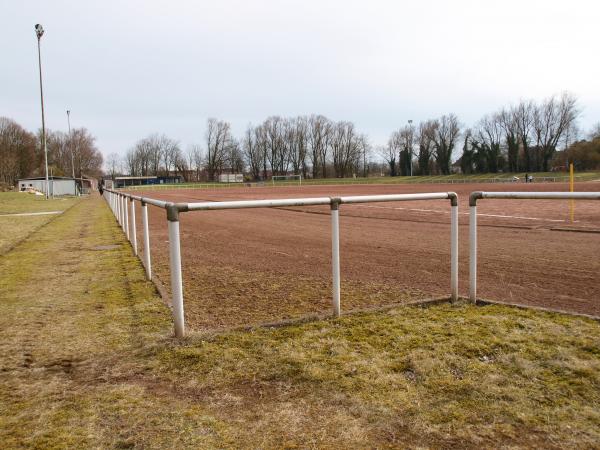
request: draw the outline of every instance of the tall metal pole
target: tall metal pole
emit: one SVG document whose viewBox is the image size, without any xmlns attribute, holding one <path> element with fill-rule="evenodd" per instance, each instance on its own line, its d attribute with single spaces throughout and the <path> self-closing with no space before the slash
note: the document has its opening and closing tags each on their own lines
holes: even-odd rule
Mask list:
<svg viewBox="0 0 600 450">
<path fill-rule="evenodd" d="M 44 33 L 44 30 L 41 24 L 36 24 L 35 26 L 36 34 L 38 42 L 38 52 L 39 74 L 40 90 L 41 102 L 42 124 L 42 142 L 44 150 L 45 160 L 45 169 L 46 191 L 46 199 L 49 199 L 49 189 L 48 166 L 48 160 L 46 140 L 45 129 L 44 103 L 43 96 L 42 70 L 41 63 L 41 57 L 40 40 Z"/>
</svg>

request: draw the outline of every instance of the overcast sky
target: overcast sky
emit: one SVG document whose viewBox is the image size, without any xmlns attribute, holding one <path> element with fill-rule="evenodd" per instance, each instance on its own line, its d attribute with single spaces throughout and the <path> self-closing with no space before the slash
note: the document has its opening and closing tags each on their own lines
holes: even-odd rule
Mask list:
<svg viewBox="0 0 600 450">
<path fill-rule="evenodd" d="M 352 1 L 348 0 L 146 1 L 56 1 L 0 0 L 0 116 L 9 116 L 31 131 L 41 127 L 35 25 L 41 22 L 46 32 L 41 41 L 47 128 L 67 130 L 66 109 L 71 109 L 72 127 L 86 126 L 97 138 L 98 146 L 105 156 L 113 152 L 124 154 L 138 139 L 157 131 L 180 141 L 184 150 L 191 143 L 203 143 L 207 117 L 231 121 L 235 135 L 240 136 L 248 123 L 258 123 L 270 115 L 323 114 L 334 120 L 352 120 L 360 131 L 368 134 L 373 144 L 384 144 L 390 132 L 412 119 L 416 122 L 454 111 L 468 127 L 485 114 L 524 98 L 542 99 L 565 90 L 577 95 L 582 112 L 579 124 L 586 129 L 600 120 L 600 35 L 598 29 L 600 2 L 593 0 L 474 0 Z"/>
</svg>

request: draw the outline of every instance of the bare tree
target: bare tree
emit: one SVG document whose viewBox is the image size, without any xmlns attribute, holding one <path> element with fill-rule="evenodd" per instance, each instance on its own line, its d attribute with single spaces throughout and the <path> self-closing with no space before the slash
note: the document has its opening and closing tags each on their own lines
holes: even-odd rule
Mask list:
<svg viewBox="0 0 600 450">
<path fill-rule="evenodd" d="M 535 106 L 533 101 L 525 101 L 521 100 L 519 104 L 513 109 L 514 119 L 516 120 L 520 144 L 523 151 L 524 163 L 524 169 L 529 172 L 533 170 L 534 166 L 534 156 L 530 148 L 530 144 L 533 127 L 534 114 Z"/>
<path fill-rule="evenodd" d="M 471 145 L 472 141 L 472 131 L 469 127 L 463 134 L 463 151 L 462 155 L 460 159 L 460 164 L 461 170 L 463 174 L 469 174 L 473 172 L 474 167 L 474 157 L 475 151 Z"/>
<path fill-rule="evenodd" d="M 414 138 L 414 129 L 409 125 L 402 127 L 398 132 L 398 143 L 400 150 L 399 160 L 401 175 L 405 176 L 412 174 L 412 161 Z"/>
<path fill-rule="evenodd" d="M 305 179 L 307 175 L 307 167 L 306 163 L 308 146 L 308 118 L 300 116 L 292 119 L 288 122 L 286 135 L 289 141 L 289 150 L 294 174 L 301 174 Z"/>
<path fill-rule="evenodd" d="M 509 172 L 517 172 L 519 169 L 519 127 L 516 112 L 514 108 L 509 110 L 503 108 L 498 114 L 499 124 L 502 129 L 507 150 L 508 168 Z"/>
<path fill-rule="evenodd" d="M 251 174 L 252 180 L 257 180 L 260 178 L 261 166 L 262 162 L 260 149 L 257 143 L 256 129 L 250 124 L 249 124 L 244 134 L 242 141 L 242 150 Z"/>
<path fill-rule="evenodd" d="M 534 109 L 534 114 L 533 127 L 537 146 L 539 150 L 542 161 L 541 167 L 543 171 L 548 171 L 549 166 L 548 164 L 555 152 L 558 144 L 561 138 L 575 120 L 579 113 L 576 105 L 577 101 L 573 95 L 565 93 L 558 98 L 552 96 Z"/>
<path fill-rule="evenodd" d="M 394 131 L 388 140 L 387 146 L 379 148 L 379 152 L 384 159 L 388 165 L 390 170 L 390 176 L 394 177 L 398 175 L 397 159 L 401 148 L 401 139 L 400 135 L 398 131 Z"/>
<path fill-rule="evenodd" d="M 327 174 L 326 165 L 329 146 L 330 122 L 327 118 L 321 115 L 313 115 L 309 118 L 308 125 L 308 130 L 309 156 L 312 166 L 312 174 L 313 178 L 317 178 L 321 175 L 324 179 Z"/>
<path fill-rule="evenodd" d="M 108 172 L 113 179 L 118 174 L 121 161 L 121 159 L 118 154 L 113 152 L 113 153 L 109 154 L 107 159 L 106 164 L 108 171 Z"/>
<path fill-rule="evenodd" d="M 336 177 L 341 178 L 350 175 L 360 157 L 360 147 L 359 136 L 355 130 L 354 124 L 350 122 L 342 121 L 333 125 L 331 136 L 331 152 L 334 171 Z"/>
<path fill-rule="evenodd" d="M 362 133 L 359 138 L 359 147 L 360 155 L 362 158 L 362 176 L 366 178 L 369 173 L 369 165 L 371 153 L 372 148 L 367 135 Z"/>
<path fill-rule="evenodd" d="M 89 176 L 99 176 L 102 172 L 102 167 L 103 159 L 102 155 L 95 145 L 95 137 L 91 135 L 86 128 L 79 128 L 71 130 L 70 136 L 70 148 L 72 148 L 74 153 L 75 171 L 76 177 Z"/>
<path fill-rule="evenodd" d="M 29 176 L 37 169 L 35 150 L 36 150 L 36 137 L 11 119 L 4 117 L 0 117 L 0 182 L 12 185 L 16 183 L 17 179 Z"/>
<path fill-rule="evenodd" d="M 160 150 L 161 157 L 163 162 L 163 169 L 166 176 L 169 176 L 171 171 L 177 162 L 181 165 L 181 150 L 177 141 L 169 138 L 165 135 L 161 135 L 158 143 Z"/>
<path fill-rule="evenodd" d="M 444 115 L 439 119 L 434 122 L 433 143 L 435 157 L 439 168 L 442 174 L 450 174 L 450 166 L 452 154 L 458 137 L 460 133 L 460 126 L 457 117 L 453 114 Z"/>
<path fill-rule="evenodd" d="M 435 132 L 436 126 L 434 121 L 428 120 L 428 121 L 419 123 L 416 139 L 418 143 L 418 148 L 419 148 L 417 161 L 418 163 L 418 175 L 431 175 L 431 162 L 433 150 L 433 137 Z"/>
<path fill-rule="evenodd" d="M 208 119 L 206 136 L 207 146 L 207 156 L 206 165 L 209 181 L 215 181 L 217 175 L 221 173 L 225 162 L 227 158 L 227 152 L 233 140 L 230 123 L 212 118 Z"/>
<path fill-rule="evenodd" d="M 497 173 L 499 168 L 499 163 L 501 155 L 501 143 L 503 135 L 503 130 L 501 124 L 501 117 L 497 114 L 484 116 L 478 123 L 472 138 L 472 144 L 485 161 L 485 172 Z"/>
</svg>

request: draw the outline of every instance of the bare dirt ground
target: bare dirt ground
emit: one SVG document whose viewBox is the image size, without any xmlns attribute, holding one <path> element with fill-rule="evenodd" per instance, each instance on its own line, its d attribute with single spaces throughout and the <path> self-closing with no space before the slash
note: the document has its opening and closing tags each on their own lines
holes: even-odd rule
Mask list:
<svg viewBox="0 0 600 450">
<path fill-rule="evenodd" d="M 214 328 L 281 320 L 330 310 L 331 266 L 329 207 L 237 210 L 185 213 L 181 215 L 182 251 L 186 316 L 188 323 L 197 328 Z M 569 201 L 481 200 L 478 204 L 479 242 L 478 297 L 600 315 L 600 257 L 600 203 L 576 201 L 574 224 L 569 223 Z M 341 206 L 342 311 L 449 294 L 450 225 L 449 201 L 416 201 Z M 455 191 L 460 196 L 460 294 L 468 293 L 468 194 L 476 190 L 495 190 L 568 191 L 568 184 L 516 184 L 308 186 L 243 188 L 222 190 L 200 190 L 146 191 L 142 195 L 178 202 Z M 167 232 L 164 210 L 150 207 L 153 267 L 165 285 L 169 282 Z M 577 191 L 599 191 L 600 183 L 589 182 L 576 184 Z"/>
</svg>

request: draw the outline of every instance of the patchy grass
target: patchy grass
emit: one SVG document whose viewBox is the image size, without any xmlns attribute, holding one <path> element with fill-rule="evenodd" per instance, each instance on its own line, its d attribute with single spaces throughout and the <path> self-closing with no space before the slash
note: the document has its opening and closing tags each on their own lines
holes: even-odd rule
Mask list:
<svg viewBox="0 0 600 450">
<path fill-rule="evenodd" d="M 22 193 L 0 193 L 0 255 L 11 249 L 14 245 L 28 236 L 53 219 L 56 215 L 24 216 L 12 216 L 7 214 L 32 213 L 54 211 L 64 211 L 79 201 L 79 198 L 71 197 L 51 200 L 47 200 L 43 197 Z"/>
<path fill-rule="evenodd" d="M 45 215 L 43 216 L 17 217 L 0 217 L 0 255 L 11 249 L 14 245 L 34 232 L 53 218 L 53 215 Z"/>
<path fill-rule="evenodd" d="M 44 196 L 38 196 L 26 193 L 15 193 L 8 192 L 4 193 L 0 193 L 0 214 L 33 213 L 31 212 L 63 211 L 79 201 L 81 197 L 58 197 L 46 200 Z"/>
<path fill-rule="evenodd" d="M 246 442 L 252 447 L 270 447 L 282 442 L 301 447 L 318 446 L 362 447 L 397 446 L 481 446 L 512 445 L 550 447 L 585 447 L 600 442 L 600 325 L 592 320 L 493 306 L 484 307 L 443 305 L 428 308 L 406 307 L 383 313 L 359 314 L 336 320 L 289 327 L 212 335 L 195 335 L 184 345 L 157 349 L 157 370 L 191 396 L 201 393 L 209 398 L 210 410 L 241 425 L 233 431 L 235 440 Z"/>
<path fill-rule="evenodd" d="M 0 259 L 0 441 L 4 447 L 63 448 L 277 448 L 482 447 L 594 448 L 600 440 L 600 324 L 589 319 L 496 306 L 443 305 L 426 308 L 408 307 L 274 329 L 258 328 L 248 332 L 193 333 L 181 343 L 171 339 L 171 319 L 107 209 L 97 196 L 81 202 Z M 42 271 L 34 270 L 43 255 L 52 254 L 54 263 Z"/>
<path fill-rule="evenodd" d="M 185 291 L 185 314 L 188 327 L 198 330 L 251 326 L 267 323 L 297 319 L 308 316 L 331 314 L 331 280 L 324 276 L 284 276 L 263 271 L 237 269 L 232 267 L 198 266 L 192 271 L 183 271 Z M 350 280 L 343 280 L 343 306 L 346 311 L 396 304 L 425 299 L 432 296 L 416 289 L 410 289 L 391 283 L 361 282 Z M 168 259 L 154 258 L 154 273 L 162 280 L 169 280 Z M 170 283 L 165 283 L 167 291 L 170 292 Z M 444 293 L 437 293 L 441 297 Z"/>
</svg>

